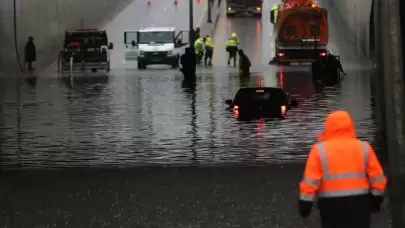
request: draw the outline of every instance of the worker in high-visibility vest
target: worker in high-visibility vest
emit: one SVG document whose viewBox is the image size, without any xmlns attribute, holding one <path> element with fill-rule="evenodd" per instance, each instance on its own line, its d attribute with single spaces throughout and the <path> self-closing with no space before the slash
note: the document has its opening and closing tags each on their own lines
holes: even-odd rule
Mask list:
<svg viewBox="0 0 405 228">
<path fill-rule="evenodd" d="M 204 38 L 202 37 L 198 38 L 194 43 L 194 49 L 197 61 L 197 64 L 200 64 L 204 54 Z"/>
<path fill-rule="evenodd" d="M 318 199 L 318 205 L 323 228 L 370 228 L 370 222 L 371 212 L 376 212 L 380 210 L 387 181 L 382 168 L 372 148 L 367 142 L 361 141 L 356 138 L 354 124 L 349 114 L 344 111 L 336 111 L 329 114 L 325 122 L 325 126 L 324 133 L 317 138 L 319 142 L 312 147 L 307 160 L 303 178 L 299 185 L 300 195 L 299 205 L 300 215 L 305 218 L 309 216 L 314 201 L 317 196 Z"/>
<path fill-rule="evenodd" d="M 205 49 L 204 62 L 206 67 L 208 66 L 212 66 L 212 60 L 214 48 L 214 46 L 212 38 L 208 35 L 205 38 Z"/>
<path fill-rule="evenodd" d="M 232 58 L 233 60 L 233 66 L 236 67 L 236 61 L 238 50 L 238 46 L 240 43 L 240 42 L 236 33 L 232 33 L 231 37 L 226 41 L 226 50 L 229 54 L 228 59 L 228 65 L 232 64 L 231 63 Z"/>
</svg>

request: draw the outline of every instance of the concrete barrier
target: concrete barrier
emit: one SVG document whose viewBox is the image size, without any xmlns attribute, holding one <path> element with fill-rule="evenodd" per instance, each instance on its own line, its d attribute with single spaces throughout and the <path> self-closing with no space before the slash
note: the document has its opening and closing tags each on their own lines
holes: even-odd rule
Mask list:
<svg viewBox="0 0 405 228">
<path fill-rule="evenodd" d="M 374 32 L 370 27 L 371 12 L 372 10 L 371 8 L 373 0 L 341 0 L 337 1 L 335 0 L 320 0 L 320 4 L 328 10 L 329 16 L 330 21 L 334 23 L 338 31 L 342 34 L 346 34 L 343 36 L 338 36 L 342 39 L 346 39 L 356 52 L 357 56 L 363 56 L 369 58 L 373 55 L 370 51 L 374 49 L 369 47 L 374 45 L 372 41 L 373 40 L 370 34 Z"/>
<path fill-rule="evenodd" d="M 0 39 L 3 44 L 0 53 L 0 64 L 1 72 L 15 72 L 18 67 L 16 54 L 20 54 L 19 59 L 22 64 L 24 64 L 24 47 L 27 40 L 28 36 L 34 36 L 37 49 L 37 60 L 36 67 L 39 68 L 46 65 L 56 58 L 56 54 L 62 46 L 61 41 L 65 30 L 70 28 L 85 27 L 95 27 L 101 24 L 105 21 L 109 21 L 112 17 L 118 13 L 134 0 L 116 0 L 112 1 L 108 0 L 12 0 L 5 0 L 0 2 Z M 16 8 L 16 23 L 14 23 L 14 1 Z M 14 27 L 16 24 L 16 31 L 14 35 Z"/>
</svg>

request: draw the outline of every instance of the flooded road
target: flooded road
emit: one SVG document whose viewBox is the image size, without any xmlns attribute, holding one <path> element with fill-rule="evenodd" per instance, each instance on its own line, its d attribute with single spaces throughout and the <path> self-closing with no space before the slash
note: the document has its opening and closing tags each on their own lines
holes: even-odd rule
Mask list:
<svg viewBox="0 0 405 228">
<path fill-rule="evenodd" d="M 110 75 L 94 74 L 76 75 L 72 78 L 58 76 L 53 68 L 38 76 L 37 81 L 28 81 L 22 78 L 1 78 L 1 118 L 3 122 L 1 133 L 2 146 L 1 153 L 1 164 L 4 169 L 44 167 L 133 166 L 149 164 L 181 165 L 239 163 L 271 163 L 300 162 L 305 158 L 316 135 L 322 131 L 324 118 L 331 110 L 342 109 L 350 111 L 356 123 L 358 136 L 363 139 L 373 141 L 377 132 L 371 102 L 370 73 L 348 68 L 348 75 L 339 86 L 327 88 L 313 88 L 309 66 L 292 66 L 280 67 L 267 65 L 273 54 L 271 49 L 272 37 L 272 27 L 268 21 L 269 5 L 263 5 L 263 19 L 221 17 L 214 39 L 216 46 L 213 69 L 198 68 L 198 78 L 196 86 L 184 85 L 180 71 L 160 67 L 139 71 L 135 68 L 136 64 L 123 61 L 123 29 L 136 29 L 145 25 L 141 20 L 134 20 L 129 15 L 144 14 L 150 24 L 159 25 L 175 24 L 182 28 L 187 28 L 186 9 L 177 11 L 169 7 L 149 8 L 155 16 L 164 13 L 177 16 L 166 21 L 158 17 L 153 17 L 146 10 L 138 5 L 130 6 L 107 27 L 112 41 L 116 45 L 113 54 L 113 68 Z M 240 122 L 227 110 L 224 101 L 232 98 L 239 88 L 248 86 L 280 86 L 299 102 L 299 107 L 290 112 L 286 120 Z M 234 31 L 240 36 L 241 46 L 252 60 L 252 76 L 248 79 L 240 80 L 234 68 L 228 68 L 226 53 L 223 47 L 226 39 Z M 350 50 L 339 51 L 346 66 L 350 60 Z M 340 45 L 332 43 L 335 47 Z"/>
<path fill-rule="evenodd" d="M 36 75 L 36 80 L 30 77 L 0 77 L 0 163 L 2 172 L 0 176 L 0 211 L 4 212 L 4 219 L 0 219 L 0 226 L 20 228 L 33 227 L 176 227 L 321 227 L 316 207 L 308 220 L 301 219 L 297 212 L 297 184 L 300 180 L 304 161 L 312 144 L 323 129 L 323 121 L 330 111 L 340 109 L 349 111 L 355 121 L 359 138 L 370 141 L 379 152 L 382 144 L 380 129 L 376 122 L 371 85 L 371 72 L 355 58 L 345 39 L 339 36 L 332 17 L 330 21 L 331 50 L 342 57 L 344 67 L 348 75 L 339 85 L 332 87 L 313 87 L 310 67 L 297 65 L 280 67 L 267 65 L 274 53 L 272 49 L 272 25 L 268 22 L 270 9 L 274 1 L 264 1 L 262 19 L 221 17 L 214 38 L 215 48 L 213 69 L 199 68 L 196 85 L 184 84 L 181 72 L 165 67 L 152 67 L 140 71 L 136 69 L 136 62 L 124 62 L 123 30 L 136 29 L 146 25 L 166 25 L 187 28 L 187 5 L 179 5 L 177 10 L 172 7 L 172 1 L 154 0 L 151 8 L 147 8 L 144 1 L 137 1 L 127 8 L 106 27 L 115 46 L 112 55 L 112 70 L 110 74 L 76 74 L 72 77 L 58 75 L 54 66 Z M 284 120 L 240 122 L 226 109 L 225 100 L 232 98 L 239 88 L 250 86 L 280 86 L 299 102 L 299 107 L 292 110 Z M 252 77 L 240 80 L 236 69 L 227 67 L 227 58 L 224 46 L 227 38 L 233 31 L 239 35 L 241 46 L 252 61 Z M 388 212 L 384 210 L 373 218 L 373 228 L 388 227 Z M 202 3 L 195 13 L 195 19 L 205 11 Z M 45 170 L 45 168 L 82 167 L 77 169 Z M 30 171 L 4 172 L 12 169 L 26 169 Z M 195 166 L 196 167 L 168 168 L 162 166 Z M 258 167 L 240 167 L 240 164 Z"/>
</svg>

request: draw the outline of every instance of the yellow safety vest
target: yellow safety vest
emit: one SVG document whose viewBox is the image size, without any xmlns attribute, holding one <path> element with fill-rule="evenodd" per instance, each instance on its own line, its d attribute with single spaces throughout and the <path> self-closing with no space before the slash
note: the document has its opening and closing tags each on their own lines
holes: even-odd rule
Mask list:
<svg viewBox="0 0 405 228">
<path fill-rule="evenodd" d="M 226 47 L 234 47 L 238 46 L 239 42 L 240 41 L 236 38 L 229 38 L 226 43 Z"/>
<path fill-rule="evenodd" d="M 201 52 L 203 48 L 203 43 L 202 38 L 200 38 L 196 40 L 194 44 L 195 53 L 197 54 Z"/>
<path fill-rule="evenodd" d="M 213 42 L 211 38 L 212 37 L 206 37 L 206 39 L 205 46 L 208 47 L 213 48 L 214 47 Z"/>
</svg>

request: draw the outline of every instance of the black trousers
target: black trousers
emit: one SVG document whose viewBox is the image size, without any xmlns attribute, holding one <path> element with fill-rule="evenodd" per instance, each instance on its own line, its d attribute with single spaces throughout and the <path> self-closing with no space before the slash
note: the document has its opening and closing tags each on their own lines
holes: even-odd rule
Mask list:
<svg viewBox="0 0 405 228">
<path fill-rule="evenodd" d="M 212 64 L 213 50 L 214 49 L 206 49 L 204 59 L 205 66 L 207 66 L 207 64 L 211 65 Z"/>
<path fill-rule="evenodd" d="M 227 50 L 229 54 L 228 60 L 228 64 L 230 64 L 230 62 L 233 58 L 233 65 L 236 66 L 237 56 L 238 48 L 236 47 L 227 47 Z"/>
</svg>

